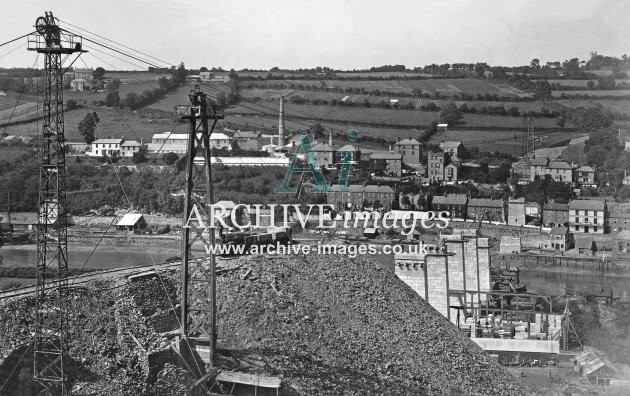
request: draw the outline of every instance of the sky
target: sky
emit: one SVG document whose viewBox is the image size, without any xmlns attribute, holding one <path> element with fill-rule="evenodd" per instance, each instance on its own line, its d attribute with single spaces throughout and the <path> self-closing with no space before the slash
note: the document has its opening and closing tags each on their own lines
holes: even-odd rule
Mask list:
<svg viewBox="0 0 630 396">
<path fill-rule="evenodd" d="M 231 0 L 227 1 L 149 0 L 25 0 L 21 1 L 2 1 L 0 12 L 4 17 L 0 26 L 0 43 L 30 32 L 35 20 L 46 11 L 51 11 L 63 22 L 67 22 L 172 64 L 183 62 L 189 68 L 220 66 L 227 69 L 309 68 L 323 66 L 347 70 L 390 64 L 403 64 L 410 68 L 433 63 L 486 62 L 491 65 L 526 65 L 535 57 L 543 63 L 574 58 L 587 59 L 591 50 L 605 55 L 618 56 L 630 53 L 630 0 L 568 0 L 546 1 L 518 0 L 316 0 Z M 27 39 L 0 47 L 0 67 L 31 66 L 36 56 L 21 46 Z M 127 70 L 139 68 L 127 62 L 145 66 L 134 60 L 122 61 L 113 58 L 110 51 L 97 47 L 83 57 L 88 66 Z"/>
</svg>

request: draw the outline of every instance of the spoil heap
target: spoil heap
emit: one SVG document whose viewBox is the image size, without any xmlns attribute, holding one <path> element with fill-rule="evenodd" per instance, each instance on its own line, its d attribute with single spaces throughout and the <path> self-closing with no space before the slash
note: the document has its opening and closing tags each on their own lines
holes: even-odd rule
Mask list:
<svg viewBox="0 0 630 396">
<path fill-rule="evenodd" d="M 527 390 L 514 378 L 393 274 L 374 262 L 337 256 L 253 258 L 240 261 L 236 270 L 228 271 L 218 278 L 218 344 L 222 351 L 221 367 L 276 375 L 283 377 L 283 389 L 289 394 L 335 394 L 354 395 L 377 394 L 528 394 Z"/>
<path fill-rule="evenodd" d="M 218 364 L 220 368 L 281 377 L 283 395 L 454 394 L 478 395 L 528 394 L 522 385 L 388 270 L 373 262 L 336 256 L 300 257 L 275 258 L 255 257 L 220 260 L 217 283 L 218 311 Z M 72 392 L 78 395 L 143 394 L 201 395 L 206 393 L 185 370 L 169 364 L 169 332 L 178 327 L 176 312 L 179 272 L 162 270 L 157 278 L 134 281 L 97 282 L 69 299 L 69 370 Z M 28 351 L 33 335 L 33 299 L 25 298 L 0 303 L 0 329 L 4 329 L 0 353 L 0 384 L 5 383 L 0 394 L 17 394 L 32 387 L 32 349 Z"/>
</svg>

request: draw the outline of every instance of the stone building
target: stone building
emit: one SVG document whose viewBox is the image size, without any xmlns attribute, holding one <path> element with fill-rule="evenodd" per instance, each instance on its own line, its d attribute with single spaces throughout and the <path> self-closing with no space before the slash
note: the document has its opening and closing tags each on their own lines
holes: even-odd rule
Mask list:
<svg viewBox="0 0 630 396">
<path fill-rule="evenodd" d="M 394 151 L 402 156 L 402 162 L 406 164 L 413 165 L 421 163 L 421 143 L 414 139 L 404 139 L 399 141 L 394 144 Z"/>
<path fill-rule="evenodd" d="M 606 213 L 607 208 L 605 200 L 574 200 L 569 203 L 569 223 L 571 232 L 586 233 L 597 233 L 601 234 L 605 233 L 605 226 L 607 218 Z"/>
<path fill-rule="evenodd" d="M 467 208 L 467 217 L 472 219 L 479 220 L 479 219 L 497 222 L 505 222 L 505 213 L 504 201 L 484 198 L 471 198 L 468 203 Z"/>
<path fill-rule="evenodd" d="M 446 211 L 450 213 L 450 218 L 456 218 L 465 219 L 467 214 L 466 208 L 467 204 L 467 197 L 462 195 L 453 195 L 451 196 L 434 196 L 432 200 L 432 209 L 435 211 Z"/>
</svg>

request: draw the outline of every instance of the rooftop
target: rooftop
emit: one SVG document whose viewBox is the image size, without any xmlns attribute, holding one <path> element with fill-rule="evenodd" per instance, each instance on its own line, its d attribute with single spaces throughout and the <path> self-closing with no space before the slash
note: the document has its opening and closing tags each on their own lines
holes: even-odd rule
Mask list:
<svg viewBox="0 0 630 396">
<path fill-rule="evenodd" d="M 407 139 L 404 139 L 400 141 L 395 143 L 395 145 L 420 145 L 420 142 L 415 139 L 411 138 Z"/>
<path fill-rule="evenodd" d="M 468 203 L 468 207 L 488 207 L 499 208 L 503 207 L 503 201 L 501 200 L 496 200 L 484 198 L 471 198 Z"/>
<path fill-rule="evenodd" d="M 568 231 L 568 228 L 566 227 L 553 227 L 550 232 L 551 235 L 566 235 Z"/>
<path fill-rule="evenodd" d="M 111 138 L 107 139 L 98 139 L 93 142 L 93 144 L 120 144 L 124 141 L 123 140 L 122 138 L 116 138 L 112 139 Z"/>
<path fill-rule="evenodd" d="M 606 202 L 599 200 L 574 200 L 569 203 L 569 210 L 594 210 L 603 211 L 606 206 Z"/>
<path fill-rule="evenodd" d="M 560 169 L 567 170 L 572 169 L 571 165 L 563 161 L 553 161 L 549 163 L 548 168 L 553 169 Z"/>
<path fill-rule="evenodd" d="M 533 166 L 547 166 L 549 159 L 547 158 L 535 158 L 531 160 L 530 165 Z"/>
<path fill-rule="evenodd" d="M 594 170 L 593 168 L 589 166 L 583 165 L 576 170 L 579 172 L 594 172 Z"/>
<path fill-rule="evenodd" d="M 359 149 L 349 144 L 338 149 L 337 151 L 342 152 L 355 152 Z"/>
<path fill-rule="evenodd" d="M 312 150 L 316 152 L 333 152 L 334 150 L 332 147 L 325 143 L 320 143 L 313 146 L 312 145 Z"/>
<path fill-rule="evenodd" d="M 373 153 L 371 154 L 370 155 L 370 160 L 375 159 L 394 160 L 402 160 L 402 156 L 401 154 L 393 153 Z"/>
<path fill-rule="evenodd" d="M 128 213 L 123 216 L 123 218 L 115 225 L 118 226 L 133 226 L 137 224 L 143 217 L 143 214 L 138 214 Z"/>
<path fill-rule="evenodd" d="M 467 197 L 465 196 L 459 195 L 445 196 L 441 196 L 437 195 L 439 196 L 434 196 L 433 199 L 432 203 L 435 204 L 458 205 L 465 205 L 467 201 Z"/>
<path fill-rule="evenodd" d="M 450 148 L 457 148 L 462 145 L 462 142 L 460 141 L 444 141 L 446 142 L 442 142 L 439 146 L 441 149 Z"/>
<path fill-rule="evenodd" d="M 575 242 L 575 248 L 578 249 L 592 249 L 593 245 L 593 238 L 591 237 L 587 237 L 585 238 L 576 239 Z"/>
</svg>

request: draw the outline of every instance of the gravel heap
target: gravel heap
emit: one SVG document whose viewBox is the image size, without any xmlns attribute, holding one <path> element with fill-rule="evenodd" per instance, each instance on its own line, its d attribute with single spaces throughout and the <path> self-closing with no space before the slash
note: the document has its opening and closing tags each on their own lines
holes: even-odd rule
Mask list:
<svg viewBox="0 0 630 396">
<path fill-rule="evenodd" d="M 218 318 L 218 364 L 220 368 L 281 377 L 283 395 L 453 394 L 480 395 L 521 395 L 531 393 L 515 378 L 460 332 L 390 271 L 371 261 L 334 256 L 296 256 L 277 258 L 259 256 L 218 261 L 221 269 L 217 280 Z M 168 352 L 170 340 L 165 335 L 178 326 L 174 309 L 177 302 L 179 271 L 162 271 L 162 277 L 129 283 L 124 280 L 95 283 L 69 300 L 71 385 L 74 395 L 149 394 L 195 395 L 206 394 L 186 371 L 168 363 L 149 372 L 148 356 Z M 4 333 L 0 353 L 0 384 L 10 378 L 1 394 L 17 394 L 31 385 L 32 350 L 19 360 L 33 338 L 33 298 L 24 298 L 0 304 L 0 326 Z"/>
<path fill-rule="evenodd" d="M 221 363 L 224 368 L 282 376 L 284 391 L 288 394 L 335 394 L 354 395 L 377 394 L 444 394 L 489 395 L 528 394 L 528 390 L 506 370 L 500 366 L 391 272 L 369 260 L 330 256 L 284 258 L 249 258 L 238 263 L 239 269 L 225 273 L 217 280 L 218 316 L 218 346 L 223 349 Z"/>
</svg>

